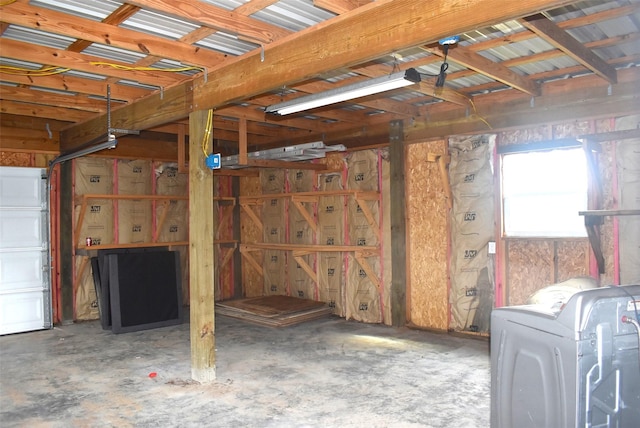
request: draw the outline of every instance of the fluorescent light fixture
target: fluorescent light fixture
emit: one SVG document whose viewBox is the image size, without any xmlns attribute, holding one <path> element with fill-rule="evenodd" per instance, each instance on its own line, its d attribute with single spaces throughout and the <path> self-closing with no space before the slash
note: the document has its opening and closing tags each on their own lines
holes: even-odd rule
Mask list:
<svg viewBox="0 0 640 428">
<path fill-rule="evenodd" d="M 63 154 L 57 157 L 50 162 L 50 168 L 57 164 L 79 157 L 94 153 L 102 150 L 115 148 L 117 144 L 117 141 L 113 135 L 109 135 L 108 140 L 102 143 L 95 145 L 87 147 L 83 149 Z"/>
<path fill-rule="evenodd" d="M 286 115 L 319 107 L 344 101 L 362 97 L 411 85 L 420 82 L 420 75 L 413 67 L 404 71 L 333 89 L 319 93 L 301 97 L 288 101 L 268 106 L 265 110 L 266 113 L 278 115 Z"/>
</svg>

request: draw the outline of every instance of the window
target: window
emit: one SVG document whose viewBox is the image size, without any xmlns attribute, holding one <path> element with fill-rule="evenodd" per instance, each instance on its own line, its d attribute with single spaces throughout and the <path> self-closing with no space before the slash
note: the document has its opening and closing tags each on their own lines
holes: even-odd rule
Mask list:
<svg viewBox="0 0 640 428">
<path fill-rule="evenodd" d="M 502 160 L 503 224 L 505 236 L 536 237 L 586 237 L 584 218 L 577 213 L 587 209 L 587 164 L 583 150 L 574 148 L 550 151 L 504 154 Z"/>
</svg>

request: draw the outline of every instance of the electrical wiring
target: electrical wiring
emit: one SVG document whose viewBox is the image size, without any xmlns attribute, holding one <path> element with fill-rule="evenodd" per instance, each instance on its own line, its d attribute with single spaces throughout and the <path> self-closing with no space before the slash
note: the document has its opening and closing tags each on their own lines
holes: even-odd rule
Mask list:
<svg viewBox="0 0 640 428">
<path fill-rule="evenodd" d="M 55 66 L 40 68 L 42 69 L 30 69 L 19 67 L 8 66 L 0 65 L 0 71 L 9 74 L 13 75 L 36 76 L 34 77 L 42 76 L 46 76 L 58 74 L 66 72 L 71 70 L 69 68 L 55 67 Z"/>
<path fill-rule="evenodd" d="M 471 98 L 469 96 L 468 99 L 474 111 L 474 113 L 482 122 L 486 124 L 489 129 L 493 129 L 493 128 L 490 124 L 485 118 L 478 114 L 475 104 Z"/>
<path fill-rule="evenodd" d="M 132 71 L 143 71 L 166 72 L 179 72 L 195 70 L 204 71 L 204 69 L 200 67 L 194 66 L 188 66 L 172 68 L 158 68 L 142 66 L 129 66 L 118 64 L 111 63 L 107 62 L 93 61 L 89 64 L 99 66 L 106 66 L 114 68 L 119 70 Z"/>
<path fill-rule="evenodd" d="M 201 146 L 203 151 L 204 156 L 206 159 L 209 155 L 209 137 L 211 134 L 213 126 L 213 109 L 209 109 L 208 112 L 206 125 Z"/>
</svg>

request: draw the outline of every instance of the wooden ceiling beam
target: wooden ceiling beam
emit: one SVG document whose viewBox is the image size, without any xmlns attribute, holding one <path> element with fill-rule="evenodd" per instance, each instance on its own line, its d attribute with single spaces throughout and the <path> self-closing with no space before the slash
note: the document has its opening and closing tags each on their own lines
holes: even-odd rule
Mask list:
<svg viewBox="0 0 640 428">
<path fill-rule="evenodd" d="M 118 128 L 141 129 L 185 118 L 192 111 L 219 107 L 250 98 L 286 85 L 292 85 L 316 75 L 340 68 L 353 66 L 405 48 L 432 43 L 451 34 L 457 34 L 571 3 L 571 0 L 523 0 L 516 2 L 505 2 L 501 0 L 470 0 L 453 4 L 449 1 L 425 2 L 421 0 L 381 0 L 369 4 L 265 46 L 263 54 L 256 50 L 211 69 L 206 79 L 197 78 L 176 88 L 172 94 L 182 100 L 176 103 L 167 103 L 156 93 L 112 113 L 112 118 L 119 123 Z M 102 118 L 96 118 L 63 131 L 62 144 L 70 148 L 85 143 L 103 133 Z M 184 95 L 193 91 L 193 99 Z M 182 112 L 177 105 L 184 105 Z M 141 118 L 142 111 L 147 113 Z"/>
<path fill-rule="evenodd" d="M 537 14 L 532 16 L 526 17 L 521 20 L 522 24 L 541 38 L 549 43 L 590 70 L 611 83 L 617 82 L 616 70 L 585 46 L 542 14 Z"/>
<path fill-rule="evenodd" d="M 267 115 L 261 110 L 254 108 L 247 108 L 236 106 L 228 106 L 216 110 L 216 114 L 237 118 L 244 117 L 248 119 L 269 124 L 278 125 L 284 127 L 283 131 L 287 132 L 291 129 L 298 129 L 321 132 L 326 128 L 326 124 L 319 120 L 311 120 L 304 117 L 280 117 Z"/>
<path fill-rule="evenodd" d="M 257 20 L 236 12 L 223 9 L 204 2 L 193 3 L 189 2 L 177 2 L 173 0 L 127 0 L 127 3 L 135 5 L 148 10 L 153 10 L 213 28 L 233 33 L 242 36 L 247 39 L 257 41 L 261 43 L 269 43 L 287 36 L 290 32 L 280 27 Z"/>
<path fill-rule="evenodd" d="M 119 7 L 113 12 L 102 20 L 101 23 L 117 26 L 132 16 L 140 10 L 139 7 L 131 5 L 125 3 Z M 79 39 L 68 46 L 66 50 L 74 52 L 81 52 L 93 43 L 84 39 Z"/>
<path fill-rule="evenodd" d="M 108 84 L 104 81 L 81 78 L 62 74 L 43 76 L 16 75 L 0 72 L 0 81 L 15 83 L 24 86 L 32 86 L 44 88 L 106 97 Z M 150 94 L 151 91 L 144 89 L 135 87 L 116 84 L 110 84 L 111 96 L 112 100 L 121 100 L 130 102 Z"/>
<path fill-rule="evenodd" d="M 56 119 L 58 120 L 62 118 L 71 122 L 82 122 L 95 116 L 95 114 L 90 112 L 74 109 L 65 109 L 65 110 L 55 107 L 24 103 L 6 100 L 0 100 L 0 113 L 6 114 L 4 113 L 33 117 L 52 119 Z M 106 129 L 106 120 L 103 127 Z"/>
<path fill-rule="evenodd" d="M 543 82 L 547 80 L 569 78 L 573 75 L 575 75 L 585 71 L 583 66 L 579 65 L 571 67 L 551 70 L 534 74 L 529 77 L 535 80 Z M 619 64 L 622 65 L 632 64 L 640 62 L 640 54 L 638 55 L 621 57 L 609 61 L 610 65 L 614 66 Z M 492 82 L 481 85 L 479 85 L 465 89 L 465 92 L 470 91 L 478 92 L 481 91 L 485 91 L 490 92 L 496 89 L 499 89 L 500 83 Z"/>
<path fill-rule="evenodd" d="M 111 67 L 95 65 L 91 62 L 105 62 L 106 59 L 73 52 L 63 51 L 34 44 L 6 39 L 2 39 L 2 56 L 40 64 L 44 64 L 101 75 L 109 76 L 132 81 L 138 81 L 149 85 L 169 87 L 189 79 L 189 77 L 159 72 L 122 70 Z M 130 67 L 130 64 L 109 60 L 108 62 L 119 66 Z"/>
<path fill-rule="evenodd" d="M 471 102 L 470 98 L 463 94 L 449 87 L 436 87 L 436 78 L 425 78 L 420 84 L 420 92 L 431 97 L 463 106 L 469 106 Z"/>
<path fill-rule="evenodd" d="M 247 16 L 251 15 L 264 9 L 273 4 L 278 2 L 280 0 L 249 0 L 248 2 L 234 9 L 234 12 Z"/>
<path fill-rule="evenodd" d="M 474 97 L 477 112 L 466 115 L 461 108 L 449 105 L 442 108 L 430 110 L 428 120 L 417 120 L 406 126 L 407 140 L 418 141 L 448 135 L 483 132 L 519 128 L 577 120 L 604 118 L 640 113 L 640 93 L 637 88 L 640 77 L 640 68 L 618 70 L 618 83 L 610 84 L 596 75 L 587 75 L 571 79 L 553 81 L 543 84 L 542 96 L 536 97 L 533 106 L 528 95 L 514 91 L 503 91 Z"/>
<path fill-rule="evenodd" d="M 64 94 L 34 89 L 7 86 L 3 86 L 0 98 L 7 100 L 41 105 L 56 106 L 66 109 L 76 109 L 90 112 L 99 113 L 107 111 L 107 101 L 92 99 L 82 95 Z"/>
<path fill-rule="evenodd" d="M 1 20 L 8 23 L 52 33 L 59 34 L 100 44 L 116 47 L 127 50 L 170 59 L 182 62 L 186 64 L 207 67 L 225 60 L 225 56 L 212 50 L 200 48 L 160 37 L 99 22 L 90 21 L 86 19 L 55 11 L 19 3 L 14 3 L 2 8 Z M 69 51 L 79 51 L 74 49 Z"/>
<path fill-rule="evenodd" d="M 13 151 L 31 153 L 59 153 L 59 133 L 55 132 L 49 133 L 44 126 L 39 129 L 12 128 L 1 126 L 0 130 L 2 134 L 2 151 Z"/>
<path fill-rule="evenodd" d="M 64 128 L 68 127 L 69 123 L 61 120 L 53 120 L 44 118 L 30 117 L 6 113 L 3 113 L 0 117 L 0 126 L 14 128 L 37 129 L 46 130 L 47 125 L 52 132 L 57 132 Z"/>
<path fill-rule="evenodd" d="M 342 14 L 350 11 L 367 4 L 373 0 L 314 0 L 313 2 L 316 7 L 322 8 L 337 14 Z"/>
</svg>

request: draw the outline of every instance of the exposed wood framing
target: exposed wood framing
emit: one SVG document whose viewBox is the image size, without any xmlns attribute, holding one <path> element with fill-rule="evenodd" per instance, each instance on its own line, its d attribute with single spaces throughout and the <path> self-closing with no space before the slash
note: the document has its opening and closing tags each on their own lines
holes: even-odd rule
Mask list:
<svg viewBox="0 0 640 428">
<path fill-rule="evenodd" d="M 304 258 L 304 256 L 309 255 L 314 253 L 307 251 L 293 251 L 293 256 L 296 261 L 309 276 L 315 284 L 318 284 L 318 275 L 316 271 L 308 264 Z"/>
<path fill-rule="evenodd" d="M 255 248 L 244 245 L 240 245 L 240 253 L 247 262 L 249 266 L 255 270 L 259 275 L 263 275 L 263 268 L 261 262 L 256 260 L 253 255 L 254 252 L 259 251 L 262 255 L 262 248 Z"/>
<path fill-rule="evenodd" d="M 215 270 L 214 247 L 215 213 L 213 209 L 213 173 L 205 167 L 200 144 L 206 134 L 207 110 L 191 113 L 189 123 L 191 141 L 189 148 L 190 165 L 189 171 L 189 245 L 190 297 L 190 322 L 191 368 L 192 378 L 197 381 L 207 383 L 215 380 L 215 353 L 214 274 Z M 208 139 L 212 138 L 209 132 Z"/>
<path fill-rule="evenodd" d="M 173 103 L 164 103 L 160 94 L 155 94 L 114 112 L 113 119 L 122 129 L 144 129 L 184 118 L 192 110 L 219 107 L 310 78 L 309 69 L 316 75 L 342 67 L 356 65 L 405 47 L 431 43 L 451 34 L 458 34 L 498 22 L 520 17 L 550 7 L 571 3 L 567 0 L 530 0 L 519 2 L 505 2 L 501 0 L 473 0 L 453 5 L 449 2 L 425 2 L 418 0 L 396 0 L 374 2 L 328 21 L 324 25 L 316 26 L 268 44 L 265 48 L 263 56 L 257 51 L 213 67 L 207 77 L 179 85 L 175 92 L 185 94 L 196 86 L 193 103 L 180 103 L 182 110 Z M 104 118 L 96 118 L 71 128 L 63 133 L 62 142 L 66 149 L 83 144 L 101 134 L 99 124 L 104 123 Z M 143 104 L 145 112 L 157 112 L 152 118 L 136 114 L 138 104 Z M 155 7 L 181 7 L 157 1 L 144 3 Z M 374 41 L 371 34 L 381 35 Z M 198 16 L 202 14 L 197 10 L 191 11 Z M 76 58 L 81 63 L 84 58 Z"/>
<path fill-rule="evenodd" d="M 403 125 L 403 121 L 393 121 L 390 125 L 390 143 L 389 147 L 390 167 L 390 213 L 392 268 L 391 293 L 391 321 L 393 326 L 404 326 L 408 320 L 407 301 L 409 295 L 407 281 L 407 243 L 405 185 L 405 147 Z"/>
<path fill-rule="evenodd" d="M 617 83 L 617 76 L 615 68 L 611 66 L 553 22 L 548 19 L 542 14 L 537 14 L 525 18 L 521 21 L 523 25 L 554 46 L 609 82 L 612 83 Z"/>
<path fill-rule="evenodd" d="M 368 278 L 376 287 L 379 293 L 381 290 L 381 281 L 378 275 L 375 271 L 371 266 L 367 260 L 368 257 L 380 257 L 379 251 L 354 251 L 354 257 L 358 263 L 366 273 Z"/>
</svg>

